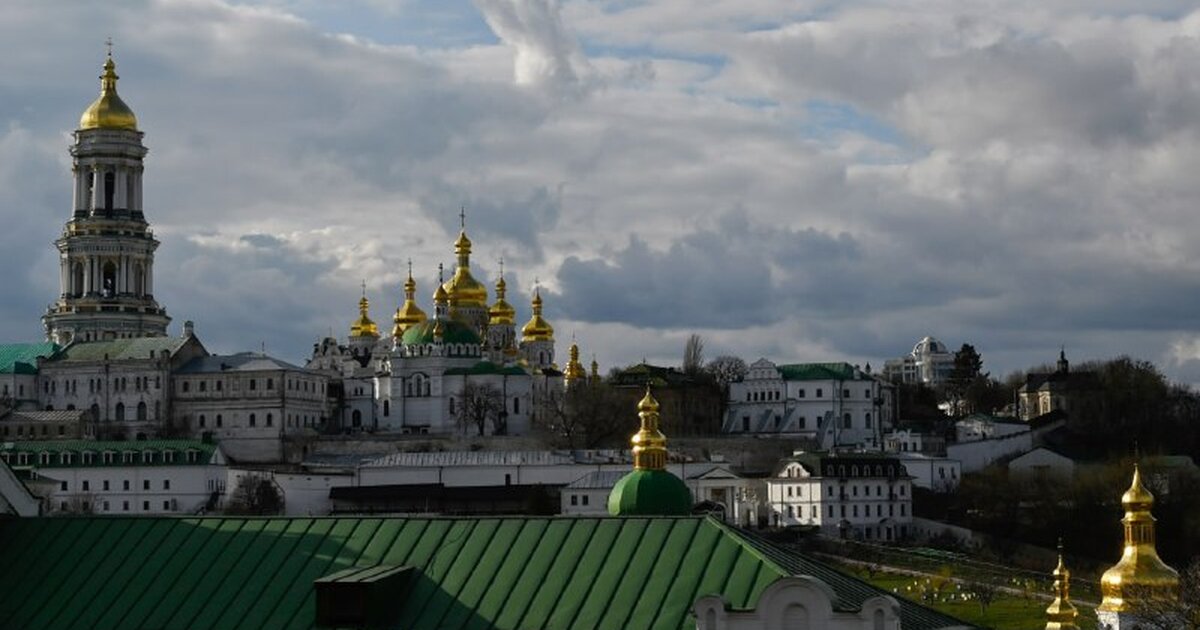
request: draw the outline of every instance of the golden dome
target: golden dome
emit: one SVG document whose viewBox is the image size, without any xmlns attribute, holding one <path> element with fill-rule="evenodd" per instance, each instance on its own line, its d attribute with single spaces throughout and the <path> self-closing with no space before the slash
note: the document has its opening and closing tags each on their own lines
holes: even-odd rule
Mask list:
<svg viewBox="0 0 1200 630">
<path fill-rule="evenodd" d="M 573 342 L 570 347 L 569 352 L 569 359 L 564 374 L 564 380 L 569 384 L 577 380 L 586 379 L 586 372 L 579 360 L 579 349 L 577 344 Z"/>
<path fill-rule="evenodd" d="M 515 309 L 506 300 L 506 283 L 502 276 L 498 280 L 495 286 L 496 296 L 496 302 L 489 308 L 489 325 L 511 325 L 515 324 Z"/>
<path fill-rule="evenodd" d="M 443 285 L 446 290 L 451 306 L 457 308 L 462 307 L 487 308 L 487 288 L 470 274 L 470 264 L 471 242 L 463 229 L 454 245 L 458 259 L 458 264 L 454 274 L 450 280 Z"/>
<path fill-rule="evenodd" d="M 350 334 L 351 337 L 379 337 L 378 326 L 368 317 L 369 302 L 364 293 L 359 302 L 360 317 L 351 325 Z"/>
<path fill-rule="evenodd" d="M 393 320 L 394 324 L 392 336 L 399 339 L 408 328 L 427 320 L 427 315 L 416 303 L 415 299 L 416 283 L 412 276 L 410 263 L 409 275 L 404 285 L 405 295 L 405 300 L 402 306 L 396 310 Z"/>
<path fill-rule="evenodd" d="M 532 307 L 533 313 L 530 320 L 523 326 L 522 331 L 523 341 L 553 341 L 553 328 L 542 316 L 542 299 L 540 296 L 540 290 L 536 289 L 532 302 Z"/>
<path fill-rule="evenodd" d="M 659 429 L 659 404 L 652 395 L 648 385 L 645 396 L 638 404 L 639 416 L 641 420 L 641 428 L 631 439 L 634 462 L 634 469 L 639 470 L 664 470 L 666 465 L 666 457 L 667 453 L 665 436 Z"/>
<path fill-rule="evenodd" d="M 1138 467 L 1135 463 L 1133 479 L 1130 487 L 1121 498 L 1125 509 L 1123 554 L 1119 562 L 1104 573 L 1101 579 L 1102 602 L 1097 610 L 1111 612 L 1126 612 L 1137 608 L 1138 599 L 1144 598 L 1152 600 L 1173 600 L 1178 598 L 1179 586 L 1179 574 L 1159 558 L 1155 545 L 1154 518 L 1151 513 L 1154 497 L 1143 485 Z"/>
<path fill-rule="evenodd" d="M 1061 541 L 1060 540 L 1058 563 L 1052 574 L 1054 578 L 1055 598 L 1046 610 L 1047 616 L 1047 623 L 1044 630 L 1079 630 L 1075 622 L 1078 615 L 1076 607 L 1070 602 L 1069 593 L 1069 587 L 1070 573 L 1066 566 L 1063 558 Z"/>
<path fill-rule="evenodd" d="M 104 73 L 100 76 L 101 82 L 101 92 L 99 96 L 83 113 L 80 118 L 79 129 L 84 130 L 101 128 L 137 131 L 137 120 L 135 114 L 122 100 L 118 95 L 116 85 L 119 77 L 115 72 L 115 64 L 110 54 L 104 65 Z"/>
</svg>

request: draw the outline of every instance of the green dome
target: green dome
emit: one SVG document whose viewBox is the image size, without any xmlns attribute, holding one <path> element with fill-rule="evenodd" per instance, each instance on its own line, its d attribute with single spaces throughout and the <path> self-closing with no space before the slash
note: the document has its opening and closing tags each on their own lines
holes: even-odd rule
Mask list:
<svg viewBox="0 0 1200 630">
<path fill-rule="evenodd" d="M 469 325 L 453 319 L 442 319 L 441 323 L 443 330 L 443 343 L 458 344 L 472 344 L 477 345 L 481 343 L 480 337 Z M 412 326 L 405 330 L 401 338 L 401 345 L 414 345 L 431 344 L 435 342 L 434 335 L 434 328 L 439 320 L 431 319 Z"/>
<path fill-rule="evenodd" d="M 681 479 L 664 470 L 650 470 L 636 469 L 620 479 L 613 488 L 609 496 L 608 511 L 612 516 L 638 515 L 655 516 L 686 515 L 690 513 L 692 508 L 692 497 L 690 491 Z"/>
</svg>

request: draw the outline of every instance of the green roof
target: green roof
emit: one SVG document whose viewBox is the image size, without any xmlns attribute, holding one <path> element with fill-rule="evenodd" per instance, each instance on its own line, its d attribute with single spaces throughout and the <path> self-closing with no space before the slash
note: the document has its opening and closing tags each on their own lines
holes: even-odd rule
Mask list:
<svg viewBox="0 0 1200 630">
<path fill-rule="evenodd" d="M 780 365 L 776 367 L 784 380 L 866 380 L 870 377 L 856 376 L 856 369 L 848 363 L 840 362 L 838 363 L 809 363 Z"/>
<path fill-rule="evenodd" d="M 640 515 L 684 515 L 690 513 L 693 504 L 691 493 L 683 481 L 673 474 L 664 470 L 650 470 L 636 469 L 623 476 L 613 487 L 609 495 L 608 510 L 611 515 L 617 516 Z"/>
<path fill-rule="evenodd" d="M 168 461 L 161 456 L 162 452 L 171 451 L 179 453 L 199 451 L 199 463 L 209 463 L 216 449 L 216 444 L 195 440 L 98 441 L 84 440 L 40 441 L 33 440 L 0 443 L 0 456 L 8 458 L 10 466 L 17 466 L 16 454 L 24 452 L 32 455 L 22 467 L 45 468 L 56 468 L 107 467 L 136 465 L 155 466 L 178 465 L 197 465 L 182 456 L 177 456 Z M 112 462 L 105 464 L 100 454 L 106 452 L 122 453 L 127 451 L 136 452 L 138 456 L 131 462 L 126 462 L 120 457 L 115 457 Z M 44 452 L 51 454 L 50 464 L 39 464 L 37 455 Z M 89 463 L 85 464 L 81 456 L 85 452 L 95 453 L 96 457 Z M 76 454 L 65 465 L 59 455 L 65 452 Z M 153 455 L 149 461 L 144 461 L 142 454 L 146 451 L 152 451 Z"/>
<path fill-rule="evenodd" d="M 387 566 L 413 568 L 413 579 L 394 598 L 397 628 L 692 628 L 691 607 L 701 595 L 720 594 L 735 608 L 752 608 L 768 585 L 800 568 L 827 581 L 837 594 L 836 609 L 857 609 L 866 598 L 884 593 L 812 561 L 796 558 L 706 517 L 652 518 L 88 518 L 12 518 L 0 522 L 0 556 L 6 558 L 0 576 L 0 627 L 43 628 L 313 628 L 315 621 L 315 581 L 345 569 Z M 962 623 L 903 600 L 904 630 L 922 630 Z"/>
<path fill-rule="evenodd" d="M 529 375 L 526 371 L 518 366 L 504 366 L 488 361 L 482 361 L 468 368 L 451 368 L 446 370 L 443 374 L 450 375 Z"/>
<path fill-rule="evenodd" d="M 472 344 L 481 344 L 480 336 L 468 325 L 453 319 L 442 319 L 441 322 L 443 327 L 442 342 L 447 343 Z M 435 344 L 434 327 L 439 320 L 431 319 L 412 326 L 405 331 L 401 338 L 401 343 L 405 345 Z"/>
<path fill-rule="evenodd" d="M 40 342 L 36 343 L 22 343 L 0 344 L 0 374 L 37 374 L 37 361 L 39 357 L 50 357 L 60 349 L 58 345 L 51 342 Z"/>
<path fill-rule="evenodd" d="M 172 356 L 188 341 L 189 337 L 167 337 L 148 337 L 89 342 L 76 342 L 61 350 L 52 360 L 59 361 L 89 361 L 116 360 L 149 359 L 154 355 L 159 355 L 166 349 Z"/>
</svg>

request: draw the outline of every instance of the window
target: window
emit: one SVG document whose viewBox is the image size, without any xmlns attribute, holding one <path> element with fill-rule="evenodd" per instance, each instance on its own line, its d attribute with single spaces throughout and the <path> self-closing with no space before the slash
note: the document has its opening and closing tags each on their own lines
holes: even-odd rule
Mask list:
<svg viewBox="0 0 1200 630">
<path fill-rule="evenodd" d="M 62 481 L 61 484 L 61 491 L 65 491 L 64 492 L 68 490 L 68 482 L 66 481 Z"/>
<path fill-rule="evenodd" d="M 588 495 L 583 495 L 582 498 L 582 504 L 586 507 L 589 503 L 589 499 Z"/>
<path fill-rule="evenodd" d="M 520 401 L 519 397 L 513 397 L 513 414 L 520 414 Z"/>
<path fill-rule="evenodd" d="M 870 412 L 866 412 L 864 416 L 865 422 L 865 428 L 869 429 L 872 428 L 872 420 Z"/>
<path fill-rule="evenodd" d="M 866 389 L 865 391 L 864 389 L 864 399 L 868 399 L 871 397 L 870 394 L 870 389 Z"/>
<path fill-rule="evenodd" d="M 166 511 L 170 511 L 170 502 L 169 500 L 167 501 L 163 501 L 163 510 Z"/>
<path fill-rule="evenodd" d="M 833 518 L 834 516 L 834 508 L 831 504 L 828 507 L 828 518 Z"/>
<path fill-rule="evenodd" d="M 168 479 L 164 479 L 163 482 L 163 489 L 165 490 L 169 490 L 170 488 L 170 480 Z"/>
<path fill-rule="evenodd" d="M 201 392 L 205 392 L 206 390 L 207 382 L 205 381 L 200 381 L 198 385 L 199 387 L 199 391 Z"/>
<path fill-rule="evenodd" d="M 902 517 L 906 516 L 906 504 L 901 503 L 903 504 L 900 504 L 900 512 Z"/>
<path fill-rule="evenodd" d="M 129 511 L 129 501 L 123 501 L 122 504 L 122 510 L 125 511 Z"/>
<path fill-rule="evenodd" d="M 273 426 L 273 414 L 269 413 L 268 413 L 266 417 L 266 426 L 271 427 L 269 426 Z"/>
<path fill-rule="evenodd" d="M 223 424 L 222 414 L 217 414 L 216 419 L 216 427 L 220 428 Z"/>
<path fill-rule="evenodd" d="M 189 392 L 190 388 L 190 383 L 187 381 L 183 381 L 181 387 L 182 387 L 182 391 L 185 393 Z"/>
<path fill-rule="evenodd" d="M 205 428 L 206 424 L 206 420 L 205 415 L 201 414 L 198 419 L 198 426 L 201 428 Z"/>
<path fill-rule="evenodd" d="M 572 496 L 571 494 L 571 505 L 574 506 L 578 505 L 578 496 L 573 494 Z"/>
<path fill-rule="evenodd" d="M 850 398 L 850 390 L 848 389 L 843 389 L 842 393 L 843 397 L 843 398 L 847 399 Z"/>
<path fill-rule="evenodd" d="M 102 488 L 105 492 L 110 490 L 110 484 L 109 480 L 103 480 L 102 483 Z"/>
<path fill-rule="evenodd" d="M 252 427 L 256 426 L 256 415 L 252 413 L 249 416 L 249 426 Z"/>
<path fill-rule="evenodd" d="M 128 480 L 123 480 L 123 490 L 127 491 L 130 490 L 130 481 Z"/>
<path fill-rule="evenodd" d="M 816 397 L 819 398 L 823 397 L 823 389 L 821 388 L 817 388 L 816 391 Z"/>
<path fill-rule="evenodd" d="M 383 400 L 383 415 L 386 417 L 390 415 L 390 405 L 388 400 Z"/>
<path fill-rule="evenodd" d="M 250 379 L 249 384 L 249 388 L 251 391 L 255 391 L 257 383 L 256 379 Z"/>
<path fill-rule="evenodd" d="M 843 415 L 843 429 L 851 429 L 852 425 L 851 414 L 848 412 Z"/>
<path fill-rule="evenodd" d="M 82 480 L 82 491 L 86 492 L 90 490 L 90 483 L 88 480 L 84 480 L 83 482 Z"/>
<path fill-rule="evenodd" d="M 215 390 L 219 392 L 222 391 L 222 386 L 223 382 L 219 380 L 215 382 Z"/>
<path fill-rule="evenodd" d="M 267 378 L 266 383 L 266 389 L 269 390 L 273 390 L 273 379 L 271 378 Z"/>
<path fill-rule="evenodd" d="M 143 511 L 149 511 L 150 509 L 150 502 L 148 501 L 143 501 Z"/>
<path fill-rule="evenodd" d="M 120 422 L 125 420 L 125 407 L 123 403 L 117 402 L 115 409 L 115 419 Z"/>
<path fill-rule="evenodd" d="M 103 504 L 103 511 L 110 511 L 110 506 L 109 501 L 104 501 Z"/>
<path fill-rule="evenodd" d="M 150 480 L 146 479 L 148 480 L 143 480 L 143 489 L 148 491 L 149 489 L 150 491 Z"/>
</svg>

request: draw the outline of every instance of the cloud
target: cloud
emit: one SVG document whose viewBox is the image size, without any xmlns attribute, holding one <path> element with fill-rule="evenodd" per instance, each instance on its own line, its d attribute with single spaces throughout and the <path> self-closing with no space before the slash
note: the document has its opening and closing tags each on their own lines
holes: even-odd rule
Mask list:
<svg viewBox="0 0 1200 630">
<path fill-rule="evenodd" d="M 517 84 L 551 88 L 557 91 L 572 91 L 581 86 L 581 82 L 590 71 L 589 64 L 580 51 L 576 41 L 563 24 L 557 0 L 476 0 L 476 4 L 494 33 L 506 44 L 514 49 L 514 79 Z"/>
</svg>

